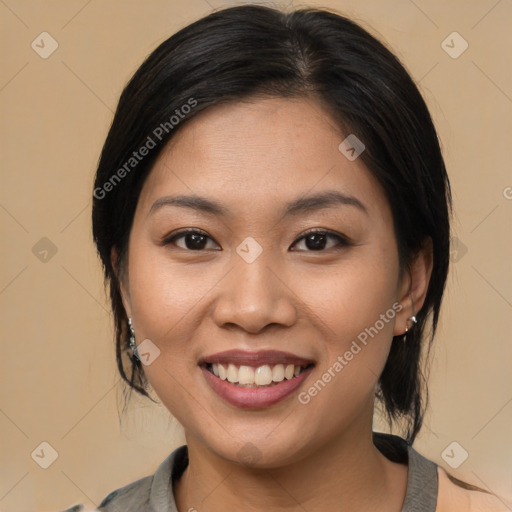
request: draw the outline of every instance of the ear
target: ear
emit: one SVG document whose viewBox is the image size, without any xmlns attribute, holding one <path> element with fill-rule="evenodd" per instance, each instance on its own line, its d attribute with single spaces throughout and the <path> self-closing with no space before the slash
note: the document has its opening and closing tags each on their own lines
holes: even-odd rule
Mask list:
<svg viewBox="0 0 512 512">
<path fill-rule="evenodd" d="M 122 300 L 124 308 L 128 317 L 132 316 L 131 312 L 132 310 L 129 289 L 128 283 L 127 272 L 123 272 L 120 267 L 118 258 L 118 254 L 117 250 L 114 246 L 111 251 L 111 264 L 117 279 L 119 283 Z"/>
<path fill-rule="evenodd" d="M 408 318 L 418 313 L 423 306 L 427 292 L 432 272 L 433 262 L 433 246 L 431 237 L 427 237 L 424 241 L 422 247 L 415 256 L 413 260 L 408 267 L 404 269 L 399 285 L 399 301 L 402 306 L 402 308 L 398 314 L 394 329 L 394 336 L 405 334 L 406 328 L 411 328 Z"/>
</svg>

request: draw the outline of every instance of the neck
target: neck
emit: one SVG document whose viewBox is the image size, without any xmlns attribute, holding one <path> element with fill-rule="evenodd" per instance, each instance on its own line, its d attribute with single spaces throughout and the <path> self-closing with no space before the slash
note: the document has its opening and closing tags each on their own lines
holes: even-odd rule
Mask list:
<svg viewBox="0 0 512 512">
<path fill-rule="evenodd" d="M 216 512 L 228 510 L 243 510 L 264 511 L 319 510 L 328 508 L 342 512 L 357 510 L 361 512 L 400 511 L 405 497 L 407 478 L 407 466 L 393 463 L 384 457 L 373 444 L 372 433 L 369 429 L 363 437 L 360 432 L 346 433 L 328 443 L 324 443 L 309 455 L 296 462 L 278 468 L 256 468 L 243 466 L 220 457 L 195 438 L 187 437 L 189 465 L 180 479 L 175 483 L 174 492 L 178 510 L 187 511 L 195 509 Z"/>
</svg>

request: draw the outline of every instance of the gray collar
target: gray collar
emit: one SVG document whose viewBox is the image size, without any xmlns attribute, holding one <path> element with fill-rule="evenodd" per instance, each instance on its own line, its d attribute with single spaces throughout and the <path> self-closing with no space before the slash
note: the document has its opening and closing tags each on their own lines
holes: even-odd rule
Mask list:
<svg viewBox="0 0 512 512">
<path fill-rule="evenodd" d="M 438 476 L 437 465 L 433 462 L 427 459 L 414 450 L 411 446 L 408 446 L 408 463 L 409 469 L 408 476 L 407 491 L 403 507 L 401 512 L 435 512 L 437 506 L 438 488 Z"/>
</svg>

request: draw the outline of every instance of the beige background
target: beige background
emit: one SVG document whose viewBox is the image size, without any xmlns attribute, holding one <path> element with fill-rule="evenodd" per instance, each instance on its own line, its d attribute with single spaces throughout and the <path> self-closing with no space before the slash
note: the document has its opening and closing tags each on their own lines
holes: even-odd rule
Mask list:
<svg viewBox="0 0 512 512">
<path fill-rule="evenodd" d="M 135 398 L 125 415 L 120 415 L 122 389 L 115 368 L 110 315 L 90 231 L 90 202 L 94 169 L 122 87 L 148 53 L 179 28 L 227 2 L 212 0 L 177 1 L 61 0 L 44 1 L 0 0 L 2 65 L 0 69 L 1 161 L 0 219 L 2 234 L 0 289 L 1 327 L 0 390 L 0 511 L 55 511 L 81 501 L 92 508 L 111 490 L 154 471 L 169 452 L 184 442 L 180 428 L 164 409 Z M 461 248 L 454 258 L 437 342 L 431 382 L 431 411 L 416 447 L 424 454 L 449 469 L 441 454 L 449 444 L 456 440 L 470 455 L 454 474 L 501 494 L 512 510 L 512 393 L 511 360 L 512 296 L 511 245 L 512 195 L 511 151 L 512 119 L 511 33 L 512 3 L 508 0 L 402 0 L 384 1 L 328 0 L 306 4 L 333 7 L 356 19 L 386 41 L 401 58 L 422 88 L 439 130 L 454 191 L 456 216 L 453 228 Z M 455 30 L 470 44 L 456 60 L 445 52 L 440 43 Z M 30 45 L 45 30 L 58 42 L 58 49 L 45 60 Z M 42 469 L 31 455 L 44 441 L 50 444 L 59 456 L 47 469 Z M 47 241 L 39 242 L 45 236 L 58 248 L 53 256 Z"/>
</svg>

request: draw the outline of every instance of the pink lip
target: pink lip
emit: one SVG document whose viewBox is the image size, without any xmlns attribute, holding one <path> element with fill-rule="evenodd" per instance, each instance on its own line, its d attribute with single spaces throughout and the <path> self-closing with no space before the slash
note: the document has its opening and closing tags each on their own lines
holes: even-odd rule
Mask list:
<svg viewBox="0 0 512 512">
<path fill-rule="evenodd" d="M 282 364 L 293 364 L 299 366 L 306 366 L 314 362 L 313 360 L 300 357 L 290 353 L 273 350 L 265 350 L 254 352 L 232 349 L 203 357 L 198 364 L 203 367 L 206 364 L 218 363 L 223 364 L 232 363 L 239 366 L 242 365 L 257 367 L 267 364 L 269 365 Z"/>
<path fill-rule="evenodd" d="M 286 379 L 269 387 L 259 387 L 249 388 L 238 386 L 227 381 L 221 379 L 212 374 L 204 365 L 200 367 L 206 380 L 212 389 L 222 398 L 234 406 L 241 408 L 261 408 L 268 407 L 277 403 L 291 394 L 294 390 L 298 388 L 311 372 L 313 367 L 304 370 L 300 375 L 289 380 Z"/>
</svg>

